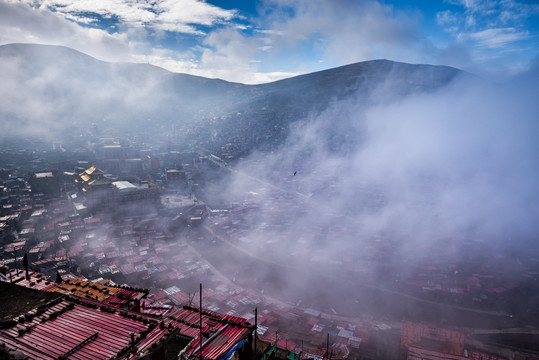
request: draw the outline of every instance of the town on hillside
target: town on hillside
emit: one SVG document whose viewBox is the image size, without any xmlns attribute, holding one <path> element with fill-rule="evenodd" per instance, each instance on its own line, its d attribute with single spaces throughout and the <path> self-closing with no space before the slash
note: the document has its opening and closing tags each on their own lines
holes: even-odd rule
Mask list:
<svg viewBox="0 0 539 360">
<path fill-rule="evenodd" d="M 10 144 L 0 145 L 0 359 L 291 359 L 414 359 L 539 360 L 539 309 L 524 302 L 528 293 L 538 293 L 537 277 L 538 253 L 518 258 L 518 266 L 503 259 L 481 240 L 456 238 L 443 242 L 465 250 L 453 256 L 408 257 L 399 260 L 393 235 L 371 239 L 365 247 L 331 249 L 331 239 L 353 235 L 359 226 L 305 192 L 301 178 L 295 174 L 270 182 L 257 178 L 256 173 L 234 174 L 245 178 L 245 188 L 237 190 L 233 198 L 226 198 L 215 183 L 236 171 L 229 165 L 231 144 L 211 153 L 202 146 L 187 148 L 172 141 L 151 144 L 135 139 L 123 139 L 87 134 L 76 143 Z M 306 207 L 318 205 L 321 220 L 318 226 L 300 224 Z M 331 191 L 332 178 L 319 177 L 319 191 Z M 372 203 L 383 201 L 377 189 L 367 189 Z"/>
</svg>

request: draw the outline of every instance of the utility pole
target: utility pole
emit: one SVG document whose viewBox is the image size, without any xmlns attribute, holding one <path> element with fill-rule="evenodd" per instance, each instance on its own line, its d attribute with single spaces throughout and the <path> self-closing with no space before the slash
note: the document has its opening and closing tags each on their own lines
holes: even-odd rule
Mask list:
<svg viewBox="0 0 539 360">
<path fill-rule="evenodd" d="M 257 356 L 257 329 L 258 317 L 257 308 L 256 306 L 254 311 L 255 315 L 255 320 L 254 345 L 254 360 L 256 360 Z"/>
<path fill-rule="evenodd" d="M 203 343 L 202 334 L 202 283 L 200 283 L 200 312 L 199 323 L 200 329 L 199 336 L 200 340 L 199 344 L 200 350 L 200 360 L 203 360 L 202 351 L 202 341 Z"/>
<path fill-rule="evenodd" d="M 26 280 L 28 280 L 30 279 L 29 272 L 29 266 L 27 253 L 25 253 L 23 257 L 23 267 L 26 273 Z"/>
<path fill-rule="evenodd" d="M 14 252 L 15 256 L 15 260 L 17 272 L 16 276 L 18 277 L 19 275 L 19 263 L 17 255 L 17 251 L 15 250 Z"/>
<path fill-rule="evenodd" d="M 328 360 L 329 358 L 329 332 L 327 335 L 326 353 L 326 356 Z"/>
</svg>

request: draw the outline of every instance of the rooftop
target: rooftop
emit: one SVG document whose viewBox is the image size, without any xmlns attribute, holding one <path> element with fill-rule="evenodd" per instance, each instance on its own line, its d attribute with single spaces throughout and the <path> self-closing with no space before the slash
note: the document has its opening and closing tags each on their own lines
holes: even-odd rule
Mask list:
<svg viewBox="0 0 539 360">
<path fill-rule="evenodd" d="M 43 172 L 39 173 L 35 173 L 35 177 L 38 178 L 43 178 L 52 177 L 54 176 L 52 172 Z"/>
<path fill-rule="evenodd" d="M 37 273 L 33 271 L 29 271 L 29 279 L 26 279 L 24 270 L 14 269 L 10 269 L 6 276 L 14 284 L 28 288 L 38 290 L 46 290 L 54 286 L 54 283 L 47 277 L 40 273 Z"/>
<path fill-rule="evenodd" d="M 12 280 L 14 284 L 34 289 L 60 293 L 68 295 L 73 295 L 81 298 L 95 300 L 114 307 L 119 308 L 128 305 L 132 301 L 144 299 L 149 291 L 145 289 L 111 286 L 107 285 L 75 278 L 64 279 L 61 283 L 57 283 L 42 274 L 31 271 L 29 273 L 30 279 L 26 280 L 24 271 L 11 268 L 6 277 Z"/>
<path fill-rule="evenodd" d="M 102 306 L 98 308 L 98 303 L 87 302 L 83 300 L 76 301 L 72 297 L 51 302 L 26 313 L 26 315 L 4 326 L 0 333 L 0 340 L 10 348 L 22 351 L 31 359 L 53 360 L 63 357 L 67 359 L 102 359 L 117 358 L 121 356 L 131 354 L 128 358 L 136 358 L 136 354 L 146 351 L 152 345 L 169 332 L 157 326 L 157 321 L 124 312 L 116 313 L 114 309 Z M 134 333 L 134 348 L 131 347 L 131 333 Z"/>
<path fill-rule="evenodd" d="M 129 289 L 118 287 L 109 286 L 77 279 L 68 279 L 59 284 L 54 284 L 54 286 L 47 289 L 47 291 L 54 291 L 68 294 L 72 294 L 79 297 L 100 301 L 115 307 L 120 307 L 132 300 L 139 300 L 146 296 L 147 291 L 140 289 Z"/>
<path fill-rule="evenodd" d="M 408 348 L 408 352 L 407 359 L 410 360 L 462 360 L 467 359 L 466 357 L 444 353 L 436 351 L 424 349 L 417 347 L 411 346 Z"/>
<path fill-rule="evenodd" d="M 115 187 L 121 191 L 138 189 L 137 188 L 137 186 L 127 181 L 114 181 L 116 182 L 112 182 L 112 183 Z"/>
<path fill-rule="evenodd" d="M 212 360 L 223 358 L 245 340 L 254 331 L 254 327 L 243 318 L 239 317 L 221 314 L 205 310 L 202 313 L 202 341 L 199 338 L 200 330 L 199 326 L 200 318 L 200 314 L 199 309 L 191 306 L 185 306 L 173 312 L 167 317 L 172 320 L 171 325 L 175 328 L 179 329 L 181 334 L 187 335 L 196 339 L 186 351 L 187 357 L 195 356 L 199 356 L 200 344 L 202 343 L 202 353 L 204 358 Z"/>
</svg>

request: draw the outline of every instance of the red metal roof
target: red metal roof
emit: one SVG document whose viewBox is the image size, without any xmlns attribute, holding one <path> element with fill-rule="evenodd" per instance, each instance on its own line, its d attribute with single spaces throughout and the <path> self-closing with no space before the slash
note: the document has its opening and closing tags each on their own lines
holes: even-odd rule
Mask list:
<svg viewBox="0 0 539 360">
<path fill-rule="evenodd" d="M 136 299 L 141 299 L 145 294 L 141 292 L 137 291 L 129 290 L 125 289 L 121 289 L 113 295 L 102 302 L 108 304 L 115 307 L 121 307 L 125 304 L 129 303 L 129 301 Z"/>
<path fill-rule="evenodd" d="M 407 359 L 410 360 L 466 360 L 466 358 L 462 356 L 443 353 L 437 351 L 429 350 L 413 346 L 408 346 L 408 352 Z"/>
<path fill-rule="evenodd" d="M 34 289 L 41 290 L 46 290 L 54 286 L 54 283 L 50 279 L 50 278 L 40 273 L 37 273 L 33 271 L 29 271 L 30 278 L 28 281 L 26 278 L 26 272 L 23 270 L 14 269 L 10 269 L 6 276 L 8 279 L 12 279 L 14 283 L 18 285 Z"/>
<path fill-rule="evenodd" d="M 57 359 L 60 355 L 67 354 L 69 359 L 108 359 L 116 356 L 120 350 L 129 345 L 131 340 L 130 332 L 134 332 L 137 353 L 144 351 L 168 333 L 168 329 L 153 325 L 148 321 L 144 322 L 140 315 L 132 316 L 124 316 L 119 313 L 112 313 L 92 307 L 92 303 L 79 300 L 83 304 L 76 304 L 70 300 L 63 300 L 48 309 L 43 313 L 7 329 L 0 330 L 0 340 L 10 348 L 20 349 L 32 359 Z"/>
<path fill-rule="evenodd" d="M 205 359 L 218 359 L 229 351 L 242 340 L 254 331 L 254 327 L 244 318 L 216 313 L 211 311 L 203 310 L 202 317 L 202 329 L 203 335 L 202 339 L 199 338 L 200 330 L 199 328 L 200 314 L 198 309 L 193 307 L 185 306 L 170 314 L 169 318 L 175 318 L 171 323 L 174 328 L 180 329 L 180 333 L 186 335 L 196 338 L 186 353 L 195 356 L 199 356 L 199 344 L 203 344 L 202 352 Z"/>
</svg>

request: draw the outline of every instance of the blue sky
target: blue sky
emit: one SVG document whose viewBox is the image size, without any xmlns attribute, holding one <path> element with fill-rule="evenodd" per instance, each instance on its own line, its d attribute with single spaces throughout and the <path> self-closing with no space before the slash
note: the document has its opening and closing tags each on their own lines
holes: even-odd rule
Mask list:
<svg viewBox="0 0 539 360">
<path fill-rule="evenodd" d="M 263 0 L 257 1 L 201 0 L 0 0 L 0 44 L 17 42 L 66 45 L 103 60 L 152 63 L 170 70 L 246 83 L 259 83 L 361 61 L 382 58 L 406 62 L 450 65 L 485 76 L 503 77 L 526 70 L 537 57 L 539 46 L 539 1 L 499 0 L 449 0 L 387 1 L 335 0 Z"/>
</svg>

